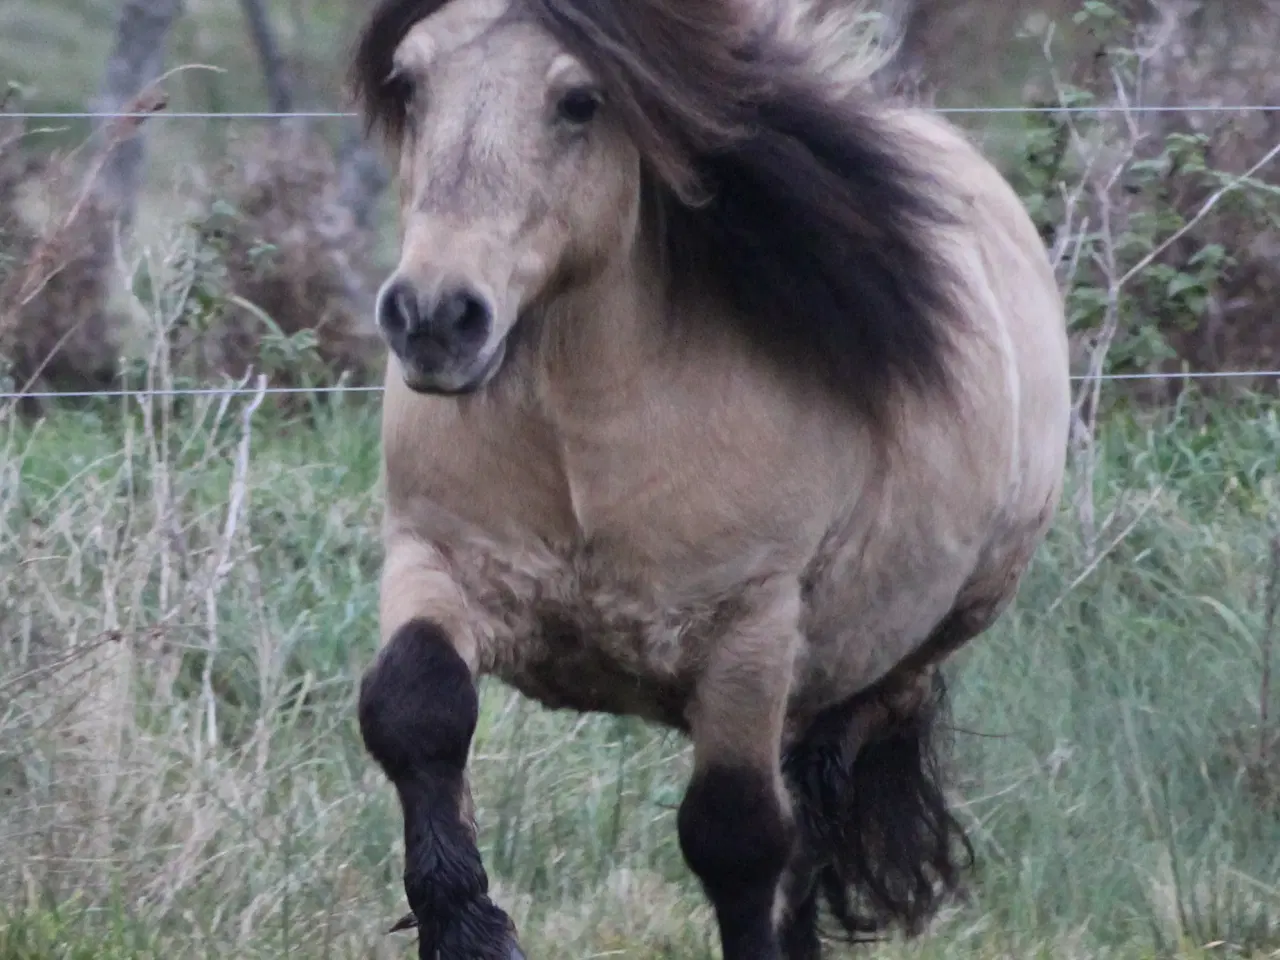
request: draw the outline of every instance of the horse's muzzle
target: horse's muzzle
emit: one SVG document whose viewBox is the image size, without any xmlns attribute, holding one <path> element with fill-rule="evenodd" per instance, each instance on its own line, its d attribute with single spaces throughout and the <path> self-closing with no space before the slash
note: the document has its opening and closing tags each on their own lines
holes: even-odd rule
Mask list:
<svg viewBox="0 0 1280 960">
<path fill-rule="evenodd" d="M 494 325 L 494 311 L 488 297 L 465 284 L 453 284 L 427 294 L 404 277 L 390 281 L 379 294 L 376 309 L 377 325 L 388 346 L 401 362 L 406 385 L 415 392 L 441 394 L 462 394 L 472 392 L 487 383 L 501 363 L 504 351 L 501 345 L 489 347 Z"/>
</svg>

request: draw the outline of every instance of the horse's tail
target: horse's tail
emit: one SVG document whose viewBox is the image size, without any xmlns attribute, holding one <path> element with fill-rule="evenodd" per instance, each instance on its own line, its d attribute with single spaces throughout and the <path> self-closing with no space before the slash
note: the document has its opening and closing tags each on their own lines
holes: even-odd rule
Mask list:
<svg viewBox="0 0 1280 960">
<path fill-rule="evenodd" d="M 866 940 L 893 924 L 913 936 L 935 915 L 943 900 L 958 890 L 963 873 L 973 860 L 973 848 L 962 826 L 947 807 L 937 752 L 938 729 L 946 707 L 946 685 L 940 670 L 930 669 L 905 686 L 869 692 L 825 712 L 784 758 L 783 764 L 800 830 L 800 846 L 788 889 L 789 922 L 784 934 L 794 945 L 792 956 L 819 956 L 816 924 L 820 897 L 850 940 Z"/>
</svg>

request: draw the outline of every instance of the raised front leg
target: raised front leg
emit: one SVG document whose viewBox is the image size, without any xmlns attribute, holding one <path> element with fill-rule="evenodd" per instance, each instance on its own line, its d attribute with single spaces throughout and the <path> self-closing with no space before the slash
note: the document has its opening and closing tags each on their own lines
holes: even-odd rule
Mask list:
<svg viewBox="0 0 1280 960">
<path fill-rule="evenodd" d="M 725 960 L 777 960 L 781 957 L 777 919 L 780 881 L 792 852 L 796 832 L 780 770 L 780 745 L 794 657 L 799 644 L 797 594 L 791 585 L 775 585 L 763 589 L 748 617 L 713 652 L 697 689 L 691 722 L 695 756 L 694 773 L 678 814 L 678 835 L 686 863 L 699 878 L 715 910 Z"/>
<path fill-rule="evenodd" d="M 467 813 L 466 763 L 478 716 L 478 699 L 473 672 L 474 652 L 465 629 L 448 618 L 460 608 L 449 604 L 448 582 L 428 564 L 429 554 L 418 556 L 411 549 L 406 556 L 390 553 L 383 579 L 383 648 L 363 678 L 359 698 L 359 720 L 365 747 L 395 786 L 402 807 L 405 835 L 404 889 L 419 933 L 419 960 L 509 960 L 522 957 L 509 917 L 488 898 L 488 880 L 476 843 L 474 827 Z"/>
</svg>

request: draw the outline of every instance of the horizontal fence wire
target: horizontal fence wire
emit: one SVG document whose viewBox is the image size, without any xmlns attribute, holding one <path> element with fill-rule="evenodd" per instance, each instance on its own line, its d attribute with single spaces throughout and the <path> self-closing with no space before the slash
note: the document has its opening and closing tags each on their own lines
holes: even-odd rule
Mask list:
<svg viewBox="0 0 1280 960">
<path fill-rule="evenodd" d="M 154 112 L 0 112 L 0 118 L 49 121 L 60 120 L 156 119 L 250 120 L 325 119 L 358 118 L 361 114 L 349 111 L 247 112 L 223 111 L 215 112 L 158 110 Z M 1070 114 L 1143 113 L 1261 113 L 1280 112 L 1280 105 L 1260 104 L 1217 105 L 1213 104 L 1191 104 L 1187 105 L 1145 105 L 1045 106 L 1035 105 L 957 107 L 933 107 L 932 112 L 951 114 L 1025 114 L 1066 113 Z"/>
<path fill-rule="evenodd" d="M 236 384 L 223 387 L 163 388 L 159 389 L 120 389 L 93 391 L 60 391 L 0 392 L 0 400 L 39 399 L 210 396 L 260 395 L 351 394 L 383 393 L 386 388 L 382 385 L 335 385 L 308 387 L 250 387 Z M 1241 371 L 1206 371 L 1164 372 L 1088 375 L 1072 375 L 1071 382 L 1163 381 L 1200 380 L 1255 377 L 1280 379 L 1280 370 L 1245 370 Z"/>
<path fill-rule="evenodd" d="M 381 385 L 361 386 L 339 385 L 308 387 L 253 387 L 230 385 L 225 387 L 81 391 L 0 392 L 0 400 L 188 396 L 205 396 L 380 393 L 386 389 Z M 350 111 L 245 112 L 233 111 L 160 111 L 153 112 L 63 112 L 0 111 L 0 118 L 48 121 L 73 120 L 152 119 L 247 120 L 330 119 L 358 118 L 361 114 Z M 1280 104 L 1188 104 L 1184 105 L 1115 105 L 1069 106 L 1032 105 L 961 107 L 935 107 L 933 112 L 955 114 L 1001 114 L 1214 113 L 1263 113 L 1280 112 Z M 1166 381 L 1255 377 L 1280 379 L 1280 370 L 1242 370 L 1238 371 L 1201 371 L 1087 375 L 1072 375 L 1071 381 Z"/>
</svg>

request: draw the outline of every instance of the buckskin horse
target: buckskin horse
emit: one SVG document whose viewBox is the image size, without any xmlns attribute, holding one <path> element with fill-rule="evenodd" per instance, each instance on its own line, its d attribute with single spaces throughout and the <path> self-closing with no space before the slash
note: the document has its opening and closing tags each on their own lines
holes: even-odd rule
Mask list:
<svg viewBox="0 0 1280 960">
<path fill-rule="evenodd" d="M 692 741 L 693 771 L 675 821 L 683 857 L 713 906 L 725 960 L 820 958 L 819 912 L 824 906 L 851 939 L 894 926 L 915 935 L 960 883 L 974 850 L 945 798 L 937 757 L 942 662 L 1002 615 L 1048 529 L 1061 497 L 1069 416 L 1068 357 L 1061 297 L 1043 245 L 1016 193 L 967 138 L 932 112 L 883 99 L 820 68 L 820 41 L 739 0 L 382 0 L 362 28 L 352 60 L 352 85 L 371 132 L 381 134 L 398 165 L 402 243 L 398 265 L 377 294 L 376 319 L 389 351 L 382 429 L 386 505 L 378 655 L 362 677 L 357 710 L 364 746 L 397 790 L 406 832 L 404 887 L 423 960 L 504 960 L 523 956 L 512 921 L 489 896 L 466 777 L 481 675 L 493 675 L 549 708 L 633 715 L 680 730 Z"/>
</svg>

